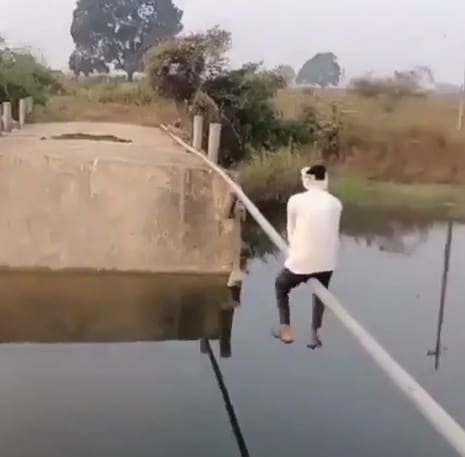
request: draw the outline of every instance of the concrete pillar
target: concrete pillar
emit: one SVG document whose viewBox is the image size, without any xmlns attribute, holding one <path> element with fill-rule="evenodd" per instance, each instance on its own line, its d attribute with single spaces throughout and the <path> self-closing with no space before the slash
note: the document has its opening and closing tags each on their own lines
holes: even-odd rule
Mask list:
<svg viewBox="0 0 465 457">
<path fill-rule="evenodd" d="M 234 315 L 234 309 L 229 309 L 227 310 L 222 310 L 219 317 L 220 325 L 220 339 L 219 337 L 220 354 L 221 358 L 231 358 L 232 354 L 232 347 L 231 343 L 232 331 Z"/>
<path fill-rule="evenodd" d="M 193 148 L 199 151 L 203 150 L 202 149 L 203 129 L 203 116 L 199 115 L 195 115 L 197 116 L 194 116 L 193 125 Z"/>
<path fill-rule="evenodd" d="M 203 354 L 208 354 L 208 339 L 206 338 L 202 338 L 200 341 L 200 352 Z"/>
<path fill-rule="evenodd" d="M 33 97 L 30 96 L 26 98 L 26 114 L 32 114 L 33 110 L 33 108 L 34 102 Z"/>
<path fill-rule="evenodd" d="M 12 129 L 12 107 L 11 102 L 3 102 L 3 120 L 4 130 L 9 133 Z"/>
<path fill-rule="evenodd" d="M 19 126 L 20 128 L 24 127 L 24 126 L 26 122 L 27 106 L 27 100 L 23 98 L 19 100 L 18 118 Z"/>
<path fill-rule="evenodd" d="M 219 123 L 211 123 L 209 131 L 208 154 L 208 158 L 213 162 L 218 164 L 219 156 L 219 151 L 221 139 L 221 131 L 222 125 Z"/>
</svg>

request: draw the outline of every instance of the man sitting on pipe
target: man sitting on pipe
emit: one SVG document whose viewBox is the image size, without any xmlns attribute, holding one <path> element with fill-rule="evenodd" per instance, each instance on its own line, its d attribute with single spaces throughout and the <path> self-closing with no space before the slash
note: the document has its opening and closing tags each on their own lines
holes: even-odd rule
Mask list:
<svg viewBox="0 0 465 457">
<path fill-rule="evenodd" d="M 302 181 L 305 191 L 294 195 L 289 199 L 287 206 L 287 233 L 289 245 L 289 251 L 285 266 L 278 276 L 275 283 L 280 322 L 279 327 L 273 331 L 274 336 L 287 344 L 294 342 L 294 334 L 290 319 L 289 294 L 292 289 L 312 278 L 319 280 L 324 286 L 328 287 L 334 270 L 336 266 L 339 243 L 339 233 L 342 205 L 340 201 L 328 192 L 328 179 L 326 167 L 322 165 L 316 165 L 311 167 L 306 167 L 301 170 Z M 322 325 L 324 306 L 317 296 L 313 296 L 313 312 L 312 333 L 309 348 L 314 349 L 323 346 L 318 332 Z"/>
</svg>

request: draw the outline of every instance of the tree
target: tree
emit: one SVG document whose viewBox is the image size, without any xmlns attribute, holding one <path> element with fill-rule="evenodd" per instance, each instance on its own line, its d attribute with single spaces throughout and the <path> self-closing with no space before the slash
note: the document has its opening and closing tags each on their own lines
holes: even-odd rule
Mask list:
<svg viewBox="0 0 465 457">
<path fill-rule="evenodd" d="M 285 120 L 277 110 L 274 101 L 278 90 L 286 86 L 284 79 L 275 71 L 267 71 L 258 64 L 247 64 L 238 69 L 231 69 L 225 56 L 231 45 L 231 37 L 229 32 L 216 28 L 208 31 L 170 40 L 156 47 L 147 54 L 146 62 L 151 86 L 159 95 L 176 101 L 180 107 L 186 104 L 191 111 L 200 112 L 206 117 L 205 127 L 212 121 L 223 123 L 221 164 L 228 166 L 238 162 L 253 150 L 274 150 L 281 146 L 288 146 L 291 140 L 298 145 L 310 140 L 304 124 L 298 120 Z"/>
<path fill-rule="evenodd" d="M 224 55 L 231 47 L 231 34 L 216 27 L 203 33 L 191 34 L 185 37 L 169 40 L 154 48 L 147 53 L 146 61 L 150 82 L 154 90 L 161 96 L 174 99 L 178 103 L 192 100 L 194 96 L 201 88 L 205 81 L 215 75 L 223 72 L 226 62 Z"/>
<path fill-rule="evenodd" d="M 71 32 L 76 48 L 70 59 L 70 67 L 76 73 L 82 72 L 105 71 L 111 66 L 118 70 L 124 70 L 128 76 L 131 81 L 135 72 L 143 69 L 143 58 L 148 49 L 166 39 L 174 36 L 182 30 L 182 18 L 183 12 L 174 5 L 172 0 L 78 0 L 73 16 Z"/>
<path fill-rule="evenodd" d="M 435 79 L 432 71 L 429 67 L 425 66 L 417 66 L 412 69 L 405 71 L 394 71 L 394 78 L 401 80 L 410 81 L 417 85 L 419 90 L 435 90 L 436 86 Z"/>
<path fill-rule="evenodd" d="M 305 63 L 299 72 L 297 78 L 297 84 L 304 84 L 317 85 L 324 88 L 330 85 L 337 86 L 341 79 L 342 71 L 337 61 L 336 55 L 330 52 L 326 53 L 319 53 Z"/>
<path fill-rule="evenodd" d="M 86 49 L 80 48 L 76 48 L 72 53 L 69 60 L 69 67 L 73 72 L 78 77 L 81 73 L 87 76 L 95 72 L 100 73 L 109 73 L 109 66 L 105 62 L 102 56 L 98 56 L 98 54 L 94 53 L 89 53 Z"/>
<path fill-rule="evenodd" d="M 31 95 L 37 103 L 44 103 L 50 94 L 58 91 L 62 89 L 61 85 L 53 73 L 46 67 L 37 61 L 36 57 L 29 53 L 22 50 L 17 50 L 11 49 L 6 46 L 0 49 L 0 102 L 5 101 L 14 101 Z"/>
<path fill-rule="evenodd" d="M 292 84 L 295 80 L 297 75 L 293 67 L 289 65 L 279 65 L 274 70 L 278 75 L 282 77 L 288 86 Z"/>
<path fill-rule="evenodd" d="M 418 97 L 424 96 L 425 92 L 419 86 L 418 81 L 414 73 L 410 72 L 403 72 L 395 71 L 393 77 L 388 77 L 376 78 L 368 76 L 353 79 L 350 83 L 350 88 L 360 96 L 366 98 L 379 99 L 382 103 L 383 107 L 386 112 L 392 112 L 396 107 L 399 102 L 407 98 Z"/>
</svg>

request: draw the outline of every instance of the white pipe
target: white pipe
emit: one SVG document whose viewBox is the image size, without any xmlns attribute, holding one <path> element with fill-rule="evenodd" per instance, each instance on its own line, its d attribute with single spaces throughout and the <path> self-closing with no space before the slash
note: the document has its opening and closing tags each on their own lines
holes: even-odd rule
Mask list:
<svg viewBox="0 0 465 457">
<path fill-rule="evenodd" d="M 379 343 L 375 340 L 373 336 L 356 321 L 336 298 L 319 281 L 312 279 L 310 283 L 315 293 L 339 320 L 342 324 L 368 353 L 376 363 L 413 404 L 417 409 L 457 452 L 461 457 L 465 457 L 465 431 L 418 383 L 406 370 L 401 367 Z M 170 135 L 172 139 L 188 151 L 196 155 L 221 176 L 229 185 L 273 243 L 284 253 L 289 249 L 284 240 L 243 191 L 240 186 L 229 177 L 225 171 L 212 162 L 200 152 L 195 150 L 180 139 L 169 132 L 166 127 L 162 125 L 162 129 Z"/>
<path fill-rule="evenodd" d="M 195 115 L 197 116 L 194 116 L 193 125 L 193 148 L 197 150 L 202 150 L 203 128 L 203 116 L 199 115 Z"/>
<path fill-rule="evenodd" d="M 350 332 L 378 365 L 388 376 L 440 434 L 453 446 L 460 456 L 465 456 L 465 431 L 418 383 L 403 367 L 399 365 L 381 345 L 351 316 L 334 295 L 329 292 L 320 282 L 312 279 L 310 283 L 315 293 L 330 310 L 336 315 L 343 326 Z"/>
</svg>

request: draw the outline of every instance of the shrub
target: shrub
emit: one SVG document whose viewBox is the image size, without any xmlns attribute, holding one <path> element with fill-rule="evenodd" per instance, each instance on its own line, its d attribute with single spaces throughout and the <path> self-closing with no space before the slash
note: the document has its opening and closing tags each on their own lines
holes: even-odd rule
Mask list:
<svg viewBox="0 0 465 457">
<path fill-rule="evenodd" d="M 224 153 L 223 162 L 228 165 L 243 160 L 250 148 L 271 150 L 288 143 L 292 130 L 296 130 L 296 126 L 290 121 L 284 121 L 276 110 L 273 101 L 278 89 L 282 87 L 283 81 L 276 73 L 263 70 L 259 65 L 249 64 L 239 69 L 228 71 L 207 80 L 202 87 L 202 93 L 207 95 L 193 100 L 193 111 L 201 112 L 212 121 L 218 118 L 224 124 L 224 136 L 223 145 Z M 204 102 L 209 99 L 209 103 Z"/>
<path fill-rule="evenodd" d="M 102 103 L 117 103 L 127 105 L 136 105 L 138 106 L 147 105 L 155 101 L 155 97 L 153 92 L 149 86 L 146 80 L 141 80 L 136 82 L 132 82 L 121 81 L 117 79 L 109 79 L 90 86 L 86 90 L 87 97 L 95 101 Z"/>
<path fill-rule="evenodd" d="M 150 51 L 146 60 L 151 86 L 159 95 L 173 99 L 180 105 L 185 102 L 191 111 L 204 113 L 208 121 L 222 122 L 223 126 L 221 161 L 223 165 L 231 165 L 244 159 L 250 150 L 274 150 L 292 141 L 299 144 L 309 140 L 306 128 L 299 120 L 284 120 L 275 107 L 274 102 L 278 90 L 286 86 L 286 80 L 276 71 L 268 71 L 262 68 L 260 64 L 248 64 L 238 69 L 231 70 L 227 65 L 225 54 L 231 43 L 229 33 L 216 28 L 203 33 L 171 40 Z"/>
<path fill-rule="evenodd" d="M 394 77 L 380 78 L 369 78 L 365 77 L 357 78 L 351 81 L 350 88 L 359 95 L 365 98 L 376 98 L 382 100 L 385 111 L 392 111 L 398 102 L 406 98 L 425 95 L 420 89 L 418 82 L 414 77 L 397 72 Z"/>
<path fill-rule="evenodd" d="M 4 47 L 0 51 L 0 102 L 6 100 L 15 101 L 23 97 L 32 96 L 36 103 L 43 104 L 51 94 L 59 92 L 62 88 L 56 74 L 38 62 L 31 54 L 13 50 Z"/>
<path fill-rule="evenodd" d="M 229 50 L 231 43 L 231 33 L 215 28 L 204 33 L 192 34 L 184 37 L 171 39 L 151 49 L 147 54 L 145 61 L 146 68 L 152 88 L 161 96 L 173 99 L 178 103 L 193 99 L 194 95 L 198 92 L 205 81 L 219 73 L 223 72 L 226 63 L 225 52 Z"/>
</svg>

